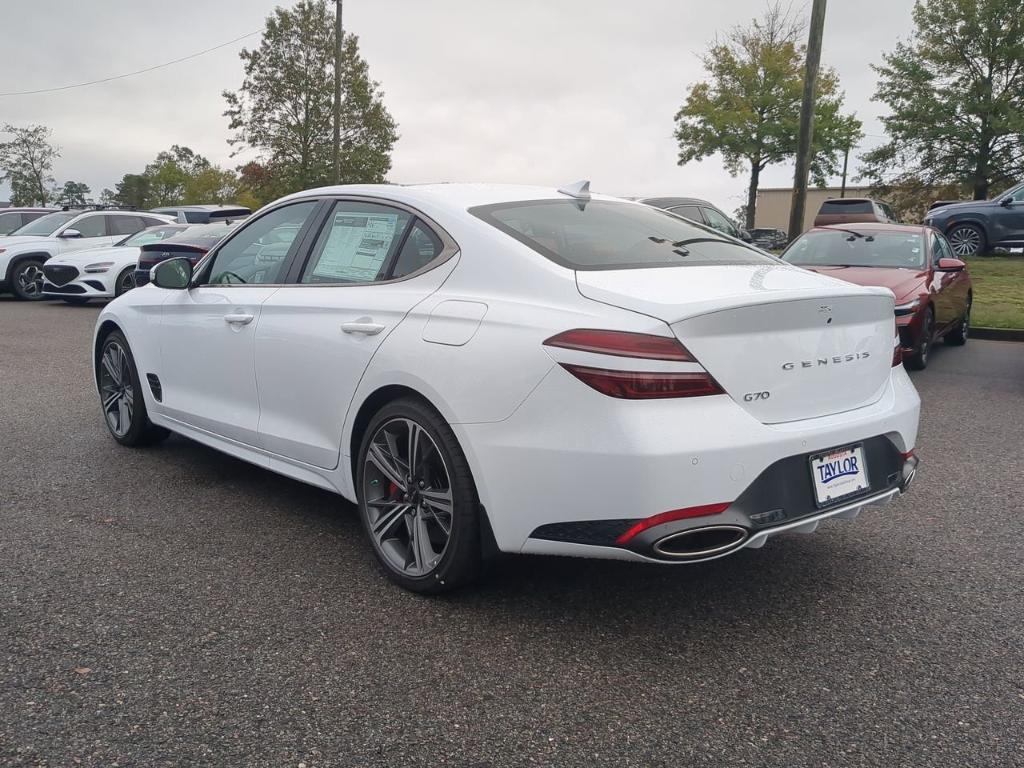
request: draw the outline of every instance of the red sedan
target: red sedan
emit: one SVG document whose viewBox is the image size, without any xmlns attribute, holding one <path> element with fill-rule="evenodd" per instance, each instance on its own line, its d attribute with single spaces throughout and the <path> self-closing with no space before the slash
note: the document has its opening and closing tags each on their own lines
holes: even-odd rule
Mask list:
<svg viewBox="0 0 1024 768">
<path fill-rule="evenodd" d="M 944 235 L 931 227 L 877 223 L 856 224 L 815 227 L 793 242 L 781 257 L 787 262 L 858 285 L 887 287 L 894 293 L 896 301 L 896 321 L 905 360 L 910 368 L 921 370 L 927 366 L 932 343 L 942 338 L 950 345 L 963 345 L 968 338 L 973 287 L 965 262 L 957 258 Z"/>
</svg>

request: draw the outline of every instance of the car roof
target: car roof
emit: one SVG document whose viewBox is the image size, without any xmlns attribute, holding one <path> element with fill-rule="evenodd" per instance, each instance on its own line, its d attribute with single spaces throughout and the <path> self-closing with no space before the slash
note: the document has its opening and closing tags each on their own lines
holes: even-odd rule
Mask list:
<svg viewBox="0 0 1024 768">
<path fill-rule="evenodd" d="M 277 202 L 301 200 L 306 198 L 331 195 L 370 196 L 415 206 L 422 206 L 458 214 L 477 206 L 537 200 L 572 200 L 572 197 L 552 187 L 504 184 L 447 183 L 405 185 L 391 184 L 349 185 L 329 186 L 307 190 L 290 195 Z M 620 202 L 635 205 L 639 204 L 614 196 L 592 193 L 590 199 Z"/>
<path fill-rule="evenodd" d="M 880 232 L 902 233 L 907 234 L 912 233 L 923 234 L 932 228 L 922 224 L 899 224 L 884 222 L 852 222 L 847 224 L 839 223 L 832 225 L 823 225 L 812 227 L 809 231 L 836 231 L 840 232 L 852 230 L 860 232 Z"/>
<path fill-rule="evenodd" d="M 62 209 L 57 208 L 43 207 L 10 207 L 0 208 L 0 213 L 19 212 L 41 212 L 45 213 L 58 212 Z"/>
<path fill-rule="evenodd" d="M 664 208 L 672 207 L 682 205 L 703 205 L 714 208 L 717 207 L 707 201 L 702 199 L 691 197 L 650 197 L 648 198 L 639 198 L 639 202 L 655 207 Z"/>
<path fill-rule="evenodd" d="M 245 206 L 232 204 L 228 205 L 218 204 L 193 204 L 189 205 L 169 206 L 161 206 L 151 209 L 151 212 L 172 211 L 208 211 L 213 212 L 225 210 L 240 211 L 251 211 L 251 209 Z"/>
</svg>

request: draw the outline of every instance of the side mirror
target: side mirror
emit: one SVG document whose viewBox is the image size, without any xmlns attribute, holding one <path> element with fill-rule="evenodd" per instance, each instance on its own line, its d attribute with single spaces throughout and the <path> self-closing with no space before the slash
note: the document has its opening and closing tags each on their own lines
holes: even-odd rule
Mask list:
<svg viewBox="0 0 1024 768">
<path fill-rule="evenodd" d="M 954 272 L 961 271 L 965 268 L 966 264 L 964 261 L 956 258 L 940 258 L 937 265 L 937 270 L 944 272 Z"/>
<path fill-rule="evenodd" d="M 161 288 L 175 290 L 184 290 L 188 288 L 191 282 L 193 274 L 193 265 L 187 257 L 176 257 L 159 263 L 150 270 L 150 279 L 153 284 Z"/>
<path fill-rule="evenodd" d="M 744 242 L 748 243 L 752 243 L 753 239 L 751 235 L 748 230 L 741 228 L 739 231 L 739 238 Z"/>
<path fill-rule="evenodd" d="M 60 233 L 59 237 L 64 238 L 78 238 L 83 237 L 81 233 L 78 229 L 69 228 Z"/>
<path fill-rule="evenodd" d="M 999 204 L 1003 207 L 1010 207 L 1014 201 L 1012 197 L 1005 197 L 999 200 Z"/>
</svg>

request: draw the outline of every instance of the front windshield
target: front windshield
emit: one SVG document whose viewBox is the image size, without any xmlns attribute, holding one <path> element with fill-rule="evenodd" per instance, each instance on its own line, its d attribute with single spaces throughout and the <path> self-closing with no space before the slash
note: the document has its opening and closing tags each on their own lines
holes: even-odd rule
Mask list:
<svg viewBox="0 0 1024 768">
<path fill-rule="evenodd" d="M 794 243 L 782 256 L 783 260 L 793 264 L 810 267 L 825 266 L 846 266 L 919 269 L 925 267 L 925 259 L 922 234 L 914 232 L 859 232 L 853 227 L 847 230 L 819 230 L 806 233 Z"/>
<path fill-rule="evenodd" d="M 558 264 L 576 270 L 605 270 L 638 268 L 775 263 L 771 257 L 717 231 L 659 209 L 640 204 L 608 201 L 583 201 L 552 199 L 497 204 L 470 208 L 471 213 Z"/>
<path fill-rule="evenodd" d="M 151 243 L 158 242 L 181 232 L 184 227 L 178 226 L 155 226 L 141 231 L 131 236 L 120 243 L 120 245 L 127 246 L 141 246 Z"/>
<path fill-rule="evenodd" d="M 80 214 L 80 212 L 56 212 L 41 217 L 25 225 L 11 233 L 13 236 L 51 236 L 62 226 Z"/>
</svg>

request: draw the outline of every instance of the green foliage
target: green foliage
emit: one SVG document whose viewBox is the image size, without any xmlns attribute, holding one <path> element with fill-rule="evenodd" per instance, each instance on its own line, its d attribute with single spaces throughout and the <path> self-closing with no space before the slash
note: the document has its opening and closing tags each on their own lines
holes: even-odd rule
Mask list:
<svg viewBox="0 0 1024 768">
<path fill-rule="evenodd" d="M 864 155 L 862 176 L 880 189 L 902 186 L 967 185 L 976 200 L 989 197 L 991 185 L 1005 185 L 1021 177 L 1024 163 L 1024 0 L 918 0 L 913 11 L 914 31 L 875 67 L 879 77 L 875 98 L 889 106 L 890 114 L 882 119 L 890 141 Z"/>
<path fill-rule="evenodd" d="M 233 171 L 221 169 L 211 164 L 206 158 L 187 147 L 173 145 L 170 150 L 160 152 L 141 174 L 125 174 L 121 181 L 116 184 L 116 191 L 111 194 L 111 201 L 121 205 L 144 209 L 171 205 L 233 202 L 238 186 L 238 178 Z"/>
<path fill-rule="evenodd" d="M 767 166 L 784 162 L 796 155 L 804 74 L 805 46 L 800 41 L 804 26 L 777 2 L 769 5 L 763 18 L 752 20 L 748 26 L 736 26 L 710 46 L 702 59 L 708 79 L 691 87 L 685 103 L 675 116 L 680 165 L 720 153 L 729 172 L 735 176 L 745 171 L 750 171 L 746 217 L 746 227 L 753 227 L 759 175 Z M 843 151 L 860 138 L 861 122 L 854 116 L 841 115 L 843 99 L 834 70 L 822 67 L 818 75 L 811 173 L 816 183 L 823 186 L 828 176 L 837 174 Z"/>
<path fill-rule="evenodd" d="M 0 181 L 9 181 L 11 188 L 11 202 L 15 205 L 47 204 L 51 199 L 50 189 L 55 182 L 52 176 L 53 160 L 61 155 L 58 148 L 50 144 L 51 130 L 41 125 L 31 125 L 19 128 L 6 123 L 1 131 L 14 137 L 8 141 L 0 144 Z"/>
<path fill-rule="evenodd" d="M 66 181 L 62 188 L 56 190 L 54 200 L 57 205 L 84 205 L 88 200 L 91 193 L 90 187 L 86 183 L 71 181 Z"/>
<path fill-rule="evenodd" d="M 230 142 L 234 146 L 256 148 L 261 154 L 260 165 L 268 172 L 260 193 L 267 199 L 294 191 L 330 183 L 333 175 L 332 152 L 334 80 L 334 13 L 324 0 L 301 0 L 289 9 L 278 7 L 268 19 L 259 48 L 241 51 L 245 74 L 239 91 L 224 91 L 230 128 L 236 132 Z M 343 43 L 342 70 L 341 170 L 344 183 L 382 182 L 390 168 L 390 153 L 397 138 L 396 125 L 384 105 L 378 83 L 369 79 L 368 66 L 359 54 L 357 36 L 345 35 Z"/>
</svg>

